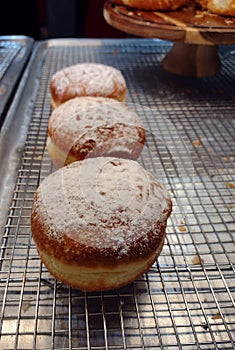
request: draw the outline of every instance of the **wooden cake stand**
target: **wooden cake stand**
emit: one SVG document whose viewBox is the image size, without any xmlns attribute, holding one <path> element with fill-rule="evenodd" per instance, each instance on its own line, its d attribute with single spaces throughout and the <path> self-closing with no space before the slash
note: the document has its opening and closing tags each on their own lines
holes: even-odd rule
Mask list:
<svg viewBox="0 0 235 350">
<path fill-rule="evenodd" d="M 172 49 L 165 57 L 163 61 L 163 67 L 168 71 L 182 76 L 201 77 L 211 76 L 219 72 L 221 67 L 221 63 L 218 54 L 218 45 L 230 45 L 235 44 L 235 17 L 221 16 L 200 10 L 193 3 L 176 11 L 143 11 L 120 5 L 115 4 L 115 1 L 107 0 L 104 6 L 104 17 L 108 24 L 120 30 L 133 35 L 149 38 L 157 38 L 174 42 Z"/>
</svg>

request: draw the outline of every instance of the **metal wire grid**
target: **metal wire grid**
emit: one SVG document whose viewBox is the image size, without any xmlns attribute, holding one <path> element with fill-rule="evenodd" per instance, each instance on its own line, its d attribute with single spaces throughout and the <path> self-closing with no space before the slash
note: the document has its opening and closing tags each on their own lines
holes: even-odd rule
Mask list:
<svg viewBox="0 0 235 350">
<path fill-rule="evenodd" d="M 8 108 L 9 107 L 15 91 L 15 88 L 20 79 L 21 74 L 26 64 L 28 58 L 32 49 L 34 39 L 23 36 L 0 36 L 0 127 L 1 129 L 5 118 Z"/>
<path fill-rule="evenodd" d="M 174 77 L 163 71 L 160 62 L 169 48 L 169 44 L 147 40 L 106 41 L 102 44 L 94 42 L 60 46 L 53 45 L 47 49 L 41 73 L 41 78 L 23 155 L 7 220 L 1 248 L 0 292 L 1 296 L 1 332 L 0 349 L 173 349 L 233 349 L 235 334 L 234 317 L 235 272 L 234 267 L 234 153 L 234 114 L 235 100 L 231 93 L 234 89 L 233 50 L 229 49 L 222 51 L 227 65 L 217 77 L 198 81 Z M 168 224 L 166 244 L 160 257 L 149 272 L 131 284 L 120 289 L 101 293 L 83 293 L 62 285 L 51 277 L 39 259 L 30 234 L 30 219 L 33 194 L 42 178 L 51 172 L 51 163 L 45 151 L 48 118 L 50 113 L 49 81 L 52 73 L 64 66 L 83 61 L 103 62 L 120 68 L 126 77 L 128 86 L 128 102 L 133 104 L 145 123 L 148 134 L 147 143 L 140 161 L 148 169 L 157 175 L 166 185 L 172 196 L 174 210 Z M 218 82 L 221 96 L 217 99 Z"/>
<path fill-rule="evenodd" d="M 21 44 L 16 42 L 7 41 L 1 41 L 1 38 L 0 40 L 0 128 L 3 121 L 3 117 L 2 114 L 4 110 L 8 97 L 6 96 L 5 98 L 5 95 L 10 95 L 10 91 L 8 90 L 13 90 L 13 82 L 11 87 L 9 87 L 6 81 L 4 81 L 5 75 L 12 63 L 19 53 L 19 52 L 21 48 Z"/>
<path fill-rule="evenodd" d="M 9 41 L 1 41 L 0 44 L 0 78 L 1 80 L 6 71 L 9 67 L 11 63 L 17 55 L 22 46 L 20 43 Z"/>
</svg>

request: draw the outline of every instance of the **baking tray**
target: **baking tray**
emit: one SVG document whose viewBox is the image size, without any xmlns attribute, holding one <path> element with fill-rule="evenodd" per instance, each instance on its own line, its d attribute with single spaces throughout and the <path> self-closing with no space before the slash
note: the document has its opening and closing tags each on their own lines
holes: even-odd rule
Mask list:
<svg viewBox="0 0 235 350">
<path fill-rule="evenodd" d="M 24 36 L 0 36 L 0 128 L 2 124 L 4 119 L 4 112 L 7 106 L 9 100 L 21 75 L 23 69 L 28 59 L 33 46 L 34 41 L 32 38 Z"/>
<path fill-rule="evenodd" d="M 0 149 L 3 165 L 0 169 L 1 231 L 0 280 L 1 311 L 0 320 L 0 349 L 72 349 L 112 350 L 123 349 L 234 349 L 235 329 L 235 271 L 234 267 L 235 201 L 235 144 L 234 140 L 235 108 L 235 73 L 234 68 L 235 48 L 230 46 L 221 47 L 219 51 L 223 65 L 218 75 L 209 78 L 195 79 L 178 77 L 165 71 L 161 66 L 162 57 L 172 48 L 169 42 L 151 39 L 101 40 L 61 39 L 37 43 L 4 123 L 0 137 Z M 52 74 L 59 69 L 78 62 L 98 62 L 112 65 L 123 71 L 128 87 L 127 103 L 135 108 L 145 124 L 147 132 L 147 141 L 139 162 L 163 182 L 171 195 L 173 203 L 173 212 L 168 222 L 166 240 L 161 256 L 148 272 L 127 286 L 115 290 L 96 293 L 84 293 L 64 285 L 54 279 L 40 261 L 31 236 L 30 219 L 33 194 L 41 180 L 54 169 L 45 150 L 48 120 L 51 110 L 49 83 Z"/>
</svg>

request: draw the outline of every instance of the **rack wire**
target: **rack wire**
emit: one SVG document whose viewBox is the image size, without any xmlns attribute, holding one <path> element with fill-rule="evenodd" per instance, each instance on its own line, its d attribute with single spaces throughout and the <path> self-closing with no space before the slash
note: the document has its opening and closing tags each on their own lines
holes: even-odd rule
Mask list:
<svg viewBox="0 0 235 350">
<path fill-rule="evenodd" d="M 9 67 L 11 63 L 14 59 L 18 53 L 21 47 L 20 43 L 14 42 L 10 41 L 5 41 L 1 42 L 0 49 L 0 55 L 1 59 L 0 66 L 0 78 L 2 78 L 4 74 Z"/>
<path fill-rule="evenodd" d="M 36 53 L 38 65 L 32 68 L 39 71 L 40 79 L 33 104 L 28 132 L 15 183 L 1 244 L 0 267 L 0 349 L 44 350 L 49 349 L 93 350 L 146 349 L 235 349 L 235 270 L 234 266 L 235 202 L 235 144 L 234 140 L 235 108 L 234 47 L 224 47 L 219 50 L 224 67 L 217 76 L 198 80 L 174 76 L 162 70 L 161 61 L 170 48 L 170 44 L 162 41 L 143 39 L 126 39 L 128 40 L 54 41 L 41 44 Z M 145 124 L 147 132 L 147 142 L 139 161 L 144 167 L 158 176 L 170 192 L 173 203 L 173 212 L 168 222 L 166 243 L 158 260 L 147 273 L 132 283 L 120 289 L 96 293 L 83 293 L 60 283 L 51 276 L 39 258 L 31 236 L 30 217 L 34 192 L 42 179 L 53 170 L 45 149 L 48 119 L 51 112 L 49 82 L 53 73 L 63 67 L 79 62 L 109 63 L 121 70 L 126 78 L 128 89 L 127 103 L 135 108 Z M 27 90 L 29 101 L 31 96 Z"/>
<path fill-rule="evenodd" d="M 32 48 L 33 43 L 33 39 L 23 36 L 0 36 L 0 128 L 4 120 L 4 113 L 11 96 L 14 90 L 16 84 L 21 74 L 29 55 Z"/>
</svg>

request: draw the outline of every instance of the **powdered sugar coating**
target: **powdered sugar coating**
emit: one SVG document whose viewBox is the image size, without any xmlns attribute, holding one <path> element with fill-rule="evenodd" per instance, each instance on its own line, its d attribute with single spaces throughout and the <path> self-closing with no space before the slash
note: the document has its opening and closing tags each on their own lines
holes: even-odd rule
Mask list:
<svg viewBox="0 0 235 350">
<path fill-rule="evenodd" d="M 157 243 L 162 240 L 162 235 L 165 230 L 166 222 L 171 210 L 171 201 L 168 192 L 158 181 L 135 161 L 113 158 L 100 157 L 77 162 L 58 170 L 45 179 L 41 184 L 36 193 L 32 214 L 33 222 L 38 222 L 43 226 L 47 228 L 46 237 L 43 241 L 56 241 L 58 245 L 62 244 L 67 238 L 75 247 L 83 245 L 85 251 L 94 254 L 98 249 L 101 255 L 120 259 L 129 255 L 137 257 L 148 254 L 156 249 Z M 75 251 L 79 258 L 79 248 Z"/>
<path fill-rule="evenodd" d="M 81 63 L 67 67 L 55 73 L 52 77 L 50 85 L 52 97 L 56 101 L 64 102 L 69 99 L 79 96 L 99 96 L 117 98 L 126 91 L 126 83 L 121 71 L 111 66 L 95 63 Z"/>
<path fill-rule="evenodd" d="M 126 153 L 130 159 L 137 159 L 145 141 L 145 131 L 142 123 L 135 111 L 129 108 L 124 104 L 113 99 L 100 97 L 78 97 L 64 103 L 53 111 L 48 124 L 48 132 L 52 143 L 64 152 L 66 157 L 69 153 L 74 156 L 79 160 L 88 156 L 92 156 L 112 154 L 120 152 Z"/>
</svg>

